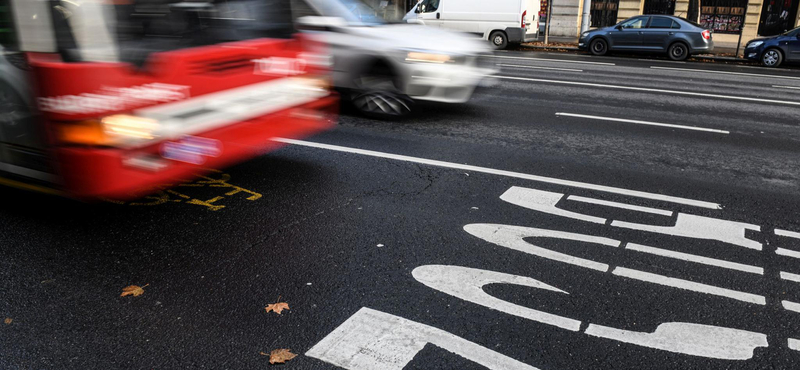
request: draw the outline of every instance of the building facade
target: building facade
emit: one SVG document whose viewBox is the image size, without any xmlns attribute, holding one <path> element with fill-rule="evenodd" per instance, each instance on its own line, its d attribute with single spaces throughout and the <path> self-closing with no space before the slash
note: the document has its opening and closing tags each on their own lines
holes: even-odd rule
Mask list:
<svg viewBox="0 0 800 370">
<path fill-rule="evenodd" d="M 662 14 L 673 15 L 697 21 L 700 25 L 714 32 L 714 41 L 719 46 L 735 48 L 740 39 L 743 44 L 756 37 L 776 35 L 800 25 L 800 15 L 798 11 L 799 0 L 591 0 L 591 27 L 603 27 L 612 25 L 633 16 L 643 14 Z M 577 38 L 580 31 L 580 21 L 583 4 L 583 0 L 552 0 L 552 10 L 550 36 Z"/>
</svg>

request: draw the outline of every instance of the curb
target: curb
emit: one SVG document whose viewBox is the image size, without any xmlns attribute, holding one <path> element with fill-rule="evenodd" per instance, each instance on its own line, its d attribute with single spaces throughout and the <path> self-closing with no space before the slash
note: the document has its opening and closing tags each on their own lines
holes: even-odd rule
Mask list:
<svg viewBox="0 0 800 370">
<path fill-rule="evenodd" d="M 524 44 L 519 46 L 524 49 L 529 49 L 545 51 L 572 52 L 581 52 L 580 48 L 569 46 L 542 46 L 524 45 Z M 707 60 L 726 62 L 749 63 L 750 61 L 744 58 L 730 57 L 717 56 L 709 55 L 695 55 L 695 56 L 690 57 L 694 59 Z"/>
</svg>

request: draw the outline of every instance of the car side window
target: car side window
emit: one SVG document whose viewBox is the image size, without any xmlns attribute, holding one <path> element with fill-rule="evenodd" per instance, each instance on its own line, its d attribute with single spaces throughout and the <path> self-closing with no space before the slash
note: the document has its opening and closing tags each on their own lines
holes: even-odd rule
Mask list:
<svg viewBox="0 0 800 370">
<path fill-rule="evenodd" d="M 657 17 L 653 17 L 648 28 L 661 28 L 659 29 L 671 28 L 674 21 L 668 18 Z"/>
<path fill-rule="evenodd" d="M 645 27 L 647 23 L 649 17 L 637 17 L 639 18 L 634 18 L 629 20 L 622 23 L 622 28 L 629 29 L 640 29 Z"/>
<path fill-rule="evenodd" d="M 681 27 L 679 23 L 675 21 L 672 21 L 672 23 L 671 28 L 674 29 L 680 29 Z"/>
<path fill-rule="evenodd" d="M 439 9 L 438 8 L 440 3 L 440 0 L 424 0 L 419 4 L 418 8 L 420 13 L 427 13 L 434 12 Z"/>
</svg>

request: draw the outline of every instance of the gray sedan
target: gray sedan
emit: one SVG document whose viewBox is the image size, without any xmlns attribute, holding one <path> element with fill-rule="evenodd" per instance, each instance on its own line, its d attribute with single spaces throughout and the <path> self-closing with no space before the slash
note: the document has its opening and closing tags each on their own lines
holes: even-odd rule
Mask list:
<svg viewBox="0 0 800 370">
<path fill-rule="evenodd" d="M 581 34 L 578 47 L 583 50 L 588 50 L 595 55 L 604 55 L 612 51 L 640 51 L 662 53 L 666 52 L 671 60 L 683 60 L 692 54 L 712 52 L 714 46 L 711 31 L 705 29 L 694 23 L 679 17 L 659 15 L 643 15 L 630 18 L 613 26 L 587 31 Z"/>
</svg>

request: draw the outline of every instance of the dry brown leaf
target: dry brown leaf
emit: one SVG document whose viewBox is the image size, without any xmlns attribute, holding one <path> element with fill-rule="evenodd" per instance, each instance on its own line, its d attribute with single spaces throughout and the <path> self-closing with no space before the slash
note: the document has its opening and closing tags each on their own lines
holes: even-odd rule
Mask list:
<svg viewBox="0 0 800 370">
<path fill-rule="evenodd" d="M 134 295 L 132 296 L 137 297 L 144 293 L 144 288 L 150 285 L 148 284 L 145 285 L 141 287 L 136 285 L 131 285 L 124 288 L 120 296 L 122 297 L 130 295 Z"/>
<path fill-rule="evenodd" d="M 291 360 L 297 356 L 297 354 L 291 353 L 289 349 L 274 349 L 270 354 L 270 358 L 269 360 L 270 364 L 280 363 L 284 363 L 287 361 Z"/>
<path fill-rule="evenodd" d="M 4 324 L 8 325 L 12 323 L 13 319 L 9 318 L 5 318 L 4 320 Z"/>
<path fill-rule="evenodd" d="M 262 351 L 258 353 L 263 356 L 267 356 L 270 355 L 266 353 Z"/>
<path fill-rule="evenodd" d="M 278 314 L 281 314 L 282 310 L 287 309 L 285 310 L 290 310 L 288 303 L 284 302 L 277 302 L 279 303 L 270 304 L 265 307 L 266 312 L 270 312 L 273 311 Z"/>
</svg>

